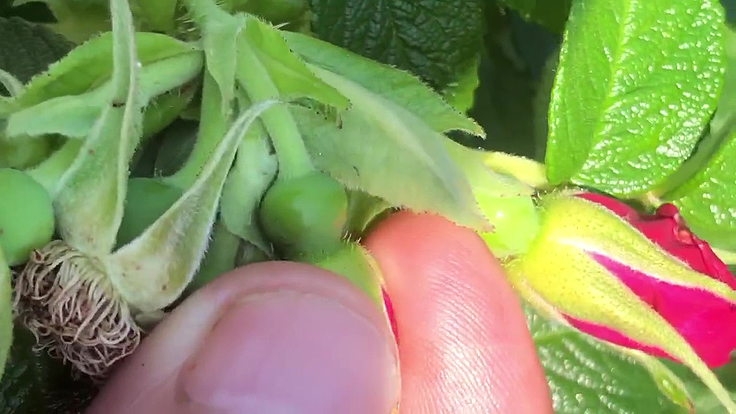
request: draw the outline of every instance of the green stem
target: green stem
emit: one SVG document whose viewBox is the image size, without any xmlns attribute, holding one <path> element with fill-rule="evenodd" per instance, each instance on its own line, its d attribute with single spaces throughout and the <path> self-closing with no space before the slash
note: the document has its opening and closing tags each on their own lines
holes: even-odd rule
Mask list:
<svg viewBox="0 0 736 414">
<path fill-rule="evenodd" d="M 279 174 L 278 179 L 286 179 L 298 177 L 314 170 L 309 154 L 304 144 L 302 136 L 295 121 L 287 107 L 283 105 L 275 105 L 261 115 L 261 119 L 271 138 L 279 164 Z M 238 44 L 238 62 L 236 74 L 237 81 L 242 85 L 251 101 L 256 102 L 272 99 L 279 99 L 280 95 L 267 70 L 259 59 L 255 51 L 241 37 Z"/>
<path fill-rule="evenodd" d="M 221 111 L 221 97 L 217 83 L 207 70 L 205 71 L 201 107 L 201 121 L 199 127 L 198 136 L 191 154 L 181 169 L 171 176 L 163 179 L 165 181 L 184 190 L 188 189 L 201 173 L 204 167 L 227 132 L 230 121 Z"/>
<path fill-rule="evenodd" d="M 57 151 L 52 154 L 45 160 L 35 167 L 26 171 L 28 174 L 43 186 L 53 199 L 58 190 L 60 180 L 64 174 L 70 167 L 76 158 L 84 141 L 80 140 L 68 139 Z"/>
</svg>

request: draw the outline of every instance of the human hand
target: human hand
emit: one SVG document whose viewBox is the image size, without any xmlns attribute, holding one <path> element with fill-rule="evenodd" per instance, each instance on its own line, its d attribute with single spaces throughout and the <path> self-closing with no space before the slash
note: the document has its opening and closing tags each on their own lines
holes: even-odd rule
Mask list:
<svg viewBox="0 0 736 414">
<path fill-rule="evenodd" d="M 478 236 L 439 217 L 400 212 L 380 224 L 365 243 L 381 266 L 393 307 L 399 341 L 395 341 L 388 323 L 370 300 L 342 278 L 312 266 L 285 262 L 255 263 L 222 276 L 185 301 L 145 339 L 138 350 L 122 364 L 92 404 L 87 413 L 264 413 L 269 414 L 294 413 L 315 414 L 338 413 L 371 414 L 388 413 L 400 403 L 400 414 L 552 413 L 548 389 L 516 296 L 507 283 L 499 265 Z"/>
</svg>

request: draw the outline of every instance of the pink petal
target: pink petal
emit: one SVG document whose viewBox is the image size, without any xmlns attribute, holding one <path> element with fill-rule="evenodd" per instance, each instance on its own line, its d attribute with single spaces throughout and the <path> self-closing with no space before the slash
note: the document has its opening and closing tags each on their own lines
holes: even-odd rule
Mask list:
<svg viewBox="0 0 736 414">
<path fill-rule="evenodd" d="M 728 363 L 730 353 L 736 346 L 736 329 L 729 329 L 736 325 L 736 305 L 705 290 L 681 286 L 655 279 L 599 254 L 590 253 L 593 258 L 616 276 L 640 298 L 649 305 L 675 328 L 695 350 L 698 355 L 712 368 Z"/>
<path fill-rule="evenodd" d="M 596 324 L 567 316 L 564 318 L 573 326 L 579 330 L 597 338 L 605 341 L 631 349 L 635 349 L 643 351 L 648 354 L 653 356 L 666 358 L 677 361 L 677 360 L 660 349 L 655 347 L 648 346 L 637 342 L 614 330 L 601 325 Z"/>
</svg>

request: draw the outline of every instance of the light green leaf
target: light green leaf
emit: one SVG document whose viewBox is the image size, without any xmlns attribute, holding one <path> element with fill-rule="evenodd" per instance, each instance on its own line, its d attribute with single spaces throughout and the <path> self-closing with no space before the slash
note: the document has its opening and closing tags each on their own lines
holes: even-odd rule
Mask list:
<svg viewBox="0 0 736 414">
<path fill-rule="evenodd" d="M 278 90 L 281 99 L 288 100 L 307 97 L 342 110 L 347 108 L 349 104 L 348 100 L 332 87 L 324 82 L 310 71 L 307 66 L 289 47 L 281 32 L 269 24 L 261 21 L 255 17 L 249 15 L 246 19 L 246 25 L 240 40 L 240 53 L 244 53 L 242 49 L 246 47 L 251 50 L 268 73 L 271 80 Z"/>
<path fill-rule="evenodd" d="M 631 414 L 688 413 L 685 409 L 668 400 L 660 391 L 651 374 L 631 356 L 617 352 L 610 346 L 558 323 L 546 319 L 526 305 L 524 309 L 528 325 L 549 385 L 555 414 Z M 668 376 L 655 375 L 659 380 Z"/>
<path fill-rule="evenodd" d="M 444 146 L 445 136 L 435 131 L 410 111 L 346 78 L 332 72 L 312 66 L 315 73 L 351 100 L 353 106 L 333 119 L 320 113 L 318 109 L 293 108 L 293 113 L 298 122 L 306 144 L 316 165 L 352 189 L 357 189 L 386 200 L 393 205 L 406 207 L 416 211 L 429 211 L 441 214 L 459 224 L 475 228 L 488 228 L 487 223 L 479 210 L 468 182 L 448 154 Z"/>
<path fill-rule="evenodd" d="M 216 215 L 223 186 L 241 140 L 254 121 L 267 109 L 274 105 L 277 101 L 266 101 L 252 106 L 237 118 L 218 145 L 194 182 L 174 204 L 138 237 L 112 254 L 106 263 L 118 291 L 135 312 L 143 314 L 159 310 L 169 305 L 179 297 L 193 277 L 200 264 L 209 241 L 209 237 Z"/>
<path fill-rule="evenodd" d="M 18 107 L 25 108 L 55 97 L 80 94 L 88 91 L 102 84 L 110 78 L 112 73 L 112 57 L 113 39 L 111 33 L 104 33 L 75 48 L 61 60 L 49 66 L 48 70 L 32 78 L 26 86 L 24 93 L 18 96 L 16 100 Z M 138 32 L 134 35 L 138 61 L 143 65 L 174 56 L 198 50 L 195 45 L 185 43 L 164 35 L 153 33 Z"/>
<path fill-rule="evenodd" d="M 132 19 L 126 0 L 111 1 L 113 33 L 113 70 L 110 94 L 102 109 L 102 113 L 84 143 L 78 156 L 61 180 L 60 191 L 55 200 L 54 206 L 58 216 L 58 229 L 63 239 L 71 246 L 89 255 L 95 256 L 108 254 L 115 245 L 117 233 L 122 220 L 128 175 L 128 165 L 140 138 L 143 106 L 139 98 L 139 72 Z"/>
<path fill-rule="evenodd" d="M 150 31 L 167 32 L 173 31 L 176 25 L 175 16 L 178 0 L 134 0 L 131 6 L 134 10 L 135 17 L 139 18 L 145 21 Z"/>
<path fill-rule="evenodd" d="M 408 110 L 438 132 L 446 132 L 452 130 L 461 130 L 480 136 L 486 135 L 480 126 L 444 101 L 442 97 L 431 89 L 416 77 L 409 73 L 347 51 L 323 41 L 297 33 L 284 32 L 288 45 L 308 63 L 344 77 L 374 94 Z"/>
<path fill-rule="evenodd" d="M 88 135 L 110 95 L 113 85 L 111 80 L 93 90 L 79 95 L 67 95 L 49 99 L 14 113 L 8 118 L 5 132 L 8 137 L 23 136 L 40 136 L 46 134 L 59 134 L 67 137 L 80 138 Z M 188 52 L 173 56 L 150 63 L 140 69 L 139 92 L 139 101 L 144 107 L 157 96 L 174 89 L 188 82 L 201 73 L 203 58 L 201 51 L 192 50 Z"/>
<path fill-rule="evenodd" d="M 548 177 L 554 185 L 569 181 L 621 196 L 639 195 L 660 183 L 690 155 L 713 111 L 721 88 L 724 59 L 722 39 L 723 9 L 716 0 L 681 0 L 673 2 L 626 0 L 588 0 L 574 2 L 567 25 L 549 111 L 549 132 L 546 159 Z"/>
<path fill-rule="evenodd" d="M 257 222 L 257 209 L 264 194 L 276 177 L 278 166 L 277 160 L 268 139 L 268 135 L 260 123 L 256 122 L 246 134 L 239 146 L 238 154 L 233 167 L 229 174 L 224 186 L 220 208 L 221 220 L 228 231 L 255 245 L 267 254 L 272 254 L 272 248 L 261 232 Z"/>
<path fill-rule="evenodd" d="M 12 301 L 11 290 L 12 292 L 10 270 L 3 253 L 2 249 L 0 249 L 0 378 L 2 378 L 8 353 L 13 340 Z"/>
</svg>

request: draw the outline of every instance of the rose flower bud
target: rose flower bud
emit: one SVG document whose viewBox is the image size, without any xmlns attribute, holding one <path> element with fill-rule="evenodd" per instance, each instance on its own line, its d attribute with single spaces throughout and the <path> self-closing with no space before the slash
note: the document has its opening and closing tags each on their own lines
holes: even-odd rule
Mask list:
<svg viewBox="0 0 736 414">
<path fill-rule="evenodd" d="M 526 253 L 507 264 L 506 269 L 514 286 L 532 305 L 583 332 L 604 341 L 660 357 L 664 357 L 686 364 L 714 392 L 731 413 L 736 413 L 736 406 L 710 369 L 728 362 L 730 353 L 736 345 L 736 281 L 706 243 L 690 232 L 674 206 L 667 204 L 660 207 L 654 216 L 641 215 L 624 203 L 606 196 L 583 193 L 576 196 L 552 194 L 541 198 L 541 226 L 538 234 Z"/>
</svg>

